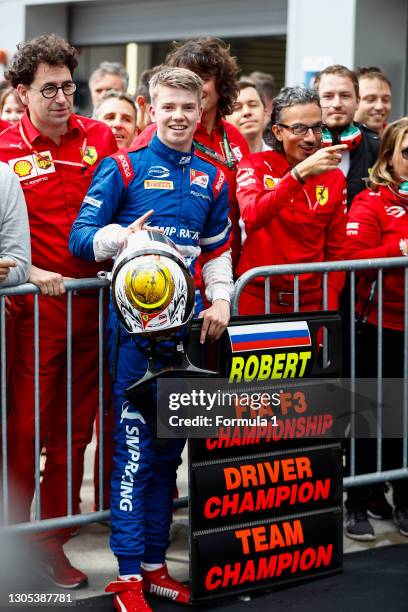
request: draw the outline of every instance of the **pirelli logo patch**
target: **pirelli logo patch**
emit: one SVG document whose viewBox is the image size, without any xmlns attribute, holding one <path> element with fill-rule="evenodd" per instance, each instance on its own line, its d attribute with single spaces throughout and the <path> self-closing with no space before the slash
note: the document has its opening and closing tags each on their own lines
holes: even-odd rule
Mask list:
<svg viewBox="0 0 408 612">
<path fill-rule="evenodd" d="M 175 188 L 174 187 L 173 181 L 161 180 L 145 180 L 144 183 L 144 188 L 147 189 L 172 190 Z"/>
</svg>

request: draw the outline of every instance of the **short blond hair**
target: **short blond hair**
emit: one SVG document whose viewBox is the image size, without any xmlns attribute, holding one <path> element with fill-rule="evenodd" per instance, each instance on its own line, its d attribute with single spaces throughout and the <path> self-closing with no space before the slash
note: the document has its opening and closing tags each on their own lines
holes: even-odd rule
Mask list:
<svg viewBox="0 0 408 612">
<path fill-rule="evenodd" d="M 398 186 L 400 182 L 393 174 L 390 162 L 395 150 L 400 148 L 404 137 L 408 132 L 408 117 L 404 117 L 389 124 L 383 134 L 378 158 L 371 171 L 369 183 L 372 190 L 377 190 L 380 186 L 384 186 L 392 184 Z"/>
<path fill-rule="evenodd" d="M 149 91 L 152 104 L 155 103 L 158 93 L 159 87 L 168 87 L 176 89 L 182 89 L 196 93 L 198 102 L 200 104 L 202 95 L 203 81 L 199 76 L 186 68 L 170 67 L 166 67 L 154 74 L 149 81 Z"/>
</svg>

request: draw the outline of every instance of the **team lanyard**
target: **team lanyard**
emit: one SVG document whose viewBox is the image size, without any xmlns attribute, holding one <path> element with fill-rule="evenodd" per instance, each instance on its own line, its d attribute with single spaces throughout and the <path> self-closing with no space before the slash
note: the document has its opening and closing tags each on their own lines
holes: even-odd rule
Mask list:
<svg viewBox="0 0 408 612">
<path fill-rule="evenodd" d="M 195 147 L 200 151 L 216 161 L 225 165 L 230 169 L 234 168 L 239 162 L 236 158 L 232 151 L 226 134 L 225 129 L 223 129 L 223 134 L 222 138 L 223 142 L 223 146 L 225 153 L 225 157 L 224 157 L 209 147 L 205 145 L 194 140 L 193 142 Z"/>
<path fill-rule="evenodd" d="M 64 160 L 60 160 L 52 158 L 51 160 L 44 156 L 35 149 L 33 147 L 26 137 L 23 127 L 22 122 L 20 122 L 19 127 L 20 134 L 24 142 L 29 149 L 31 153 L 35 155 L 40 159 L 49 163 L 51 161 L 55 163 L 77 167 L 79 167 L 83 169 L 87 167 L 84 163 L 75 162 Z M 81 162 L 82 162 L 84 157 L 86 153 L 87 145 L 87 136 L 85 136 L 81 149 L 80 147 L 81 158 Z M 77 118 L 77 120 L 81 127 L 85 130 L 84 126 L 81 120 Z"/>
<path fill-rule="evenodd" d="M 313 206 L 307 192 L 303 187 L 302 189 L 303 191 L 306 196 L 308 203 L 309 210 L 313 212 L 315 211 L 319 204 L 319 203 L 317 200 Z"/>
</svg>

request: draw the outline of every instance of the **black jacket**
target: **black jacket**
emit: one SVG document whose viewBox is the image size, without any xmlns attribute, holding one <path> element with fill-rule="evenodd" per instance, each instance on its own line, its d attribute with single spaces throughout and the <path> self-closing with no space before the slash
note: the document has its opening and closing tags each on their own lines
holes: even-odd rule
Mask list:
<svg viewBox="0 0 408 612">
<path fill-rule="evenodd" d="M 350 167 L 346 178 L 347 184 L 347 209 L 349 209 L 354 197 L 361 191 L 367 187 L 367 181 L 369 169 L 373 167 L 374 163 L 377 159 L 380 148 L 380 139 L 377 133 L 360 123 L 354 122 L 361 130 L 362 138 L 360 144 L 350 152 Z M 339 144 L 340 140 L 337 134 L 332 131 L 333 144 Z"/>
<path fill-rule="evenodd" d="M 378 156 L 380 145 L 380 139 L 378 134 L 361 124 L 357 124 L 362 133 L 362 139 L 360 143 L 355 149 L 350 152 L 350 166 L 348 174 L 346 178 L 348 196 L 347 194 L 348 209 L 350 208 L 353 198 L 359 193 L 367 187 L 366 181 L 363 179 L 368 179 L 369 170 L 374 164 Z"/>
</svg>

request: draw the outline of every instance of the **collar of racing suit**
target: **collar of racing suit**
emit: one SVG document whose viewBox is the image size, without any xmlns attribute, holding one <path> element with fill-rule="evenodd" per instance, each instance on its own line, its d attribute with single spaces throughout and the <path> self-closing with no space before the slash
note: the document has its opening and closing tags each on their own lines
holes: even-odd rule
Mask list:
<svg viewBox="0 0 408 612">
<path fill-rule="evenodd" d="M 149 148 L 154 152 L 160 156 L 170 160 L 173 164 L 182 166 L 190 164 L 192 160 L 194 153 L 194 148 L 192 147 L 190 152 L 180 152 L 171 148 L 166 145 L 158 138 L 156 133 L 149 144 Z"/>
</svg>

